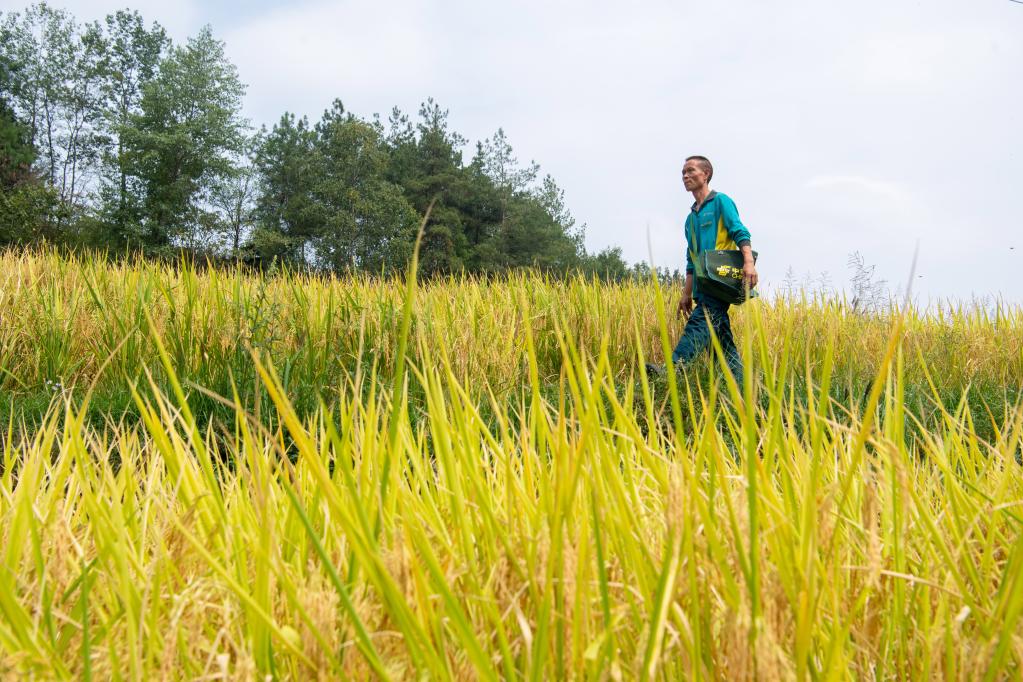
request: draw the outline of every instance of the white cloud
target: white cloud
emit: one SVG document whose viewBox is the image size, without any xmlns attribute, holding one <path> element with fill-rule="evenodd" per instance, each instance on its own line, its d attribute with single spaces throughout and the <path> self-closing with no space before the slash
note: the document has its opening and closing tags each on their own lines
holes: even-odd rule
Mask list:
<svg viewBox="0 0 1023 682">
<path fill-rule="evenodd" d="M 813 177 L 804 184 L 805 189 L 818 189 L 847 191 L 851 190 L 858 194 L 866 194 L 868 200 L 884 199 L 901 208 L 907 208 L 912 200 L 908 193 L 895 183 L 854 175 L 841 175 L 831 176 L 826 175 Z"/>
<path fill-rule="evenodd" d="M 421 2 L 373 3 L 345 2 L 297 5 L 276 9 L 222 33 L 230 56 L 238 66 L 243 80 L 249 83 L 247 107 L 257 119 L 272 120 L 286 109 L 316 116 L 337 96 L 350 105 L 349 95 L 355 93 L 358 100 L 375 102 L 398 98 L 410 91 L 425 90 L 436 84 L 441 70 L 436 56 L 449 36 L 431 35 Z"/>
<path fill-rule="evenodd" d="M 854 42 L 842 57 L 842 67 L 845 78 L 860 88 L 886 93 L 925 92 L 946 92 L 978 77 L 984 80 L 989 62 L 998 52 L 992 48 L 1002 42 L 1011 42 L 1012 38 L 996 27 L 966 25 L 937 27 L 924 31 L 889 31 L 868 35 Z"/>
<path fill-rule="evenodd" d="M 175 42 L 184 42 L 190 34 L 194 34 L 204 21 L 202 17 L 203 12 L 198 3 L 193 0 L 176 0 L 172 3 L 155 0 L 136 0 L 129 2 L 122 0 L 52 0 L 47 3 L 52 7 L 69 11 L 81 23 L 90 23 L 94 21 L 102 21 L 107 15 L 126 8 L 138 10 L 148 24 L 156 20 L 164 27 Z M 33 2 L 14 2 L 10 0 L 0 0 L 0 12 L 21 12 Z"/>
</svg>

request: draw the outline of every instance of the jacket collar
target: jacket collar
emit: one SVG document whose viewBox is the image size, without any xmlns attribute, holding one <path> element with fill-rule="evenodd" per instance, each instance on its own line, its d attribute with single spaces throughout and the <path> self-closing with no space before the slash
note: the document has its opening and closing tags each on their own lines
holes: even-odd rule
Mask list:
<svg viewBox="0 0 1023 682">
<path fill-rule="evenodd" d="M 711 202 L 716 196 L 718 192 L 711 190 L 708 194 L 703 203 L 703 206 L 705 206 Z M 697 209 L 697 202 L 694 202 L 691 207 L 691 211 L 695 212 Z"/>
</svg>

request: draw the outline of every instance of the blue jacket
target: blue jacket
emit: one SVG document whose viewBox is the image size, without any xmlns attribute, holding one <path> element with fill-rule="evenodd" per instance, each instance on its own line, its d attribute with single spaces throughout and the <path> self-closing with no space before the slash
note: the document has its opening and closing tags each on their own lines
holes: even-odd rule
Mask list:
<svg viewBox="0 0 1023 682">
<path fill-rule="evenodd" d="M 750 233 L 740 220 L 735 203 L 726 194 L 711 191 L 698 211 L 694 202 L 685 223 L 685 230 L 687 242 L 687 251 L 686 274 L 693 274 L 695 269 L 694 262 L 695 255 L 706 250 L 734 250 L 750 242 Z M 697 288 L 694 281 L 694 296 Z"/>
</svg>

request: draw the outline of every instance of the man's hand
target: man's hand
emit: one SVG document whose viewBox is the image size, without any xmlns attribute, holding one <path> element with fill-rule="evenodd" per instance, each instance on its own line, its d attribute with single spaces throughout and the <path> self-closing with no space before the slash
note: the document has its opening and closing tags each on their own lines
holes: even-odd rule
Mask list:
<svg viewBox="0 0 1023 682">
<path fill-rule="evenodd" d="M 692 294 L 688 292 L 684 292 L 679 302 L 677 312 L 680 317 L 687 318 L 690 314 L 693 308 L 693 303 Z"/>
<path fill-rule="evenodd" d="M 681 298 L 678 305 L 677 314 L 681 317 L 688 318 L 693 308 L 693 299 L 692 297 L 694 285 L 694 275 L 687 272 Z"/>
<path fill-rule="evenodd" d="M 744 243 L 740 248 L 744 260 L 743 269 L 743 282 L 751 289 L 755 288 L 758 282 L 758 275 L 756 269 L 751 247 L 748 243 Z"/>
<path fill-rule="evenodd" d="M 752 261 L 746 261 L 743 266 L 743 277 L 744 283 L 748 285 L 750 289 L 755 288 L 758 282 L 758 274 L 756 270 L 755 265 Z"/>
</svg>

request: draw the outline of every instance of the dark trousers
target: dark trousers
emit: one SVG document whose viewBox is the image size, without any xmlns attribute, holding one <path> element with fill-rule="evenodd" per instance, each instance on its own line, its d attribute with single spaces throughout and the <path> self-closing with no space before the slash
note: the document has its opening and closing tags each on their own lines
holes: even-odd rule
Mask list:
<svg viewBox="0 0 1023 682">
<path fill-rule="evenodd" d="M 704 349 L 712 348 L 710 330 L 712 327 L 721 347 L 727 364 L 740 388 L 743 381 L 743 371 L 742 362 L 735 344 L 731 329 L 728 312 L 729 304 L 710 297 L 701 297 L 696 300 L 694 308 L 672 355 L 673 364 L 682 363 L 687 364 L 693 361 Z"/>
</svg>

